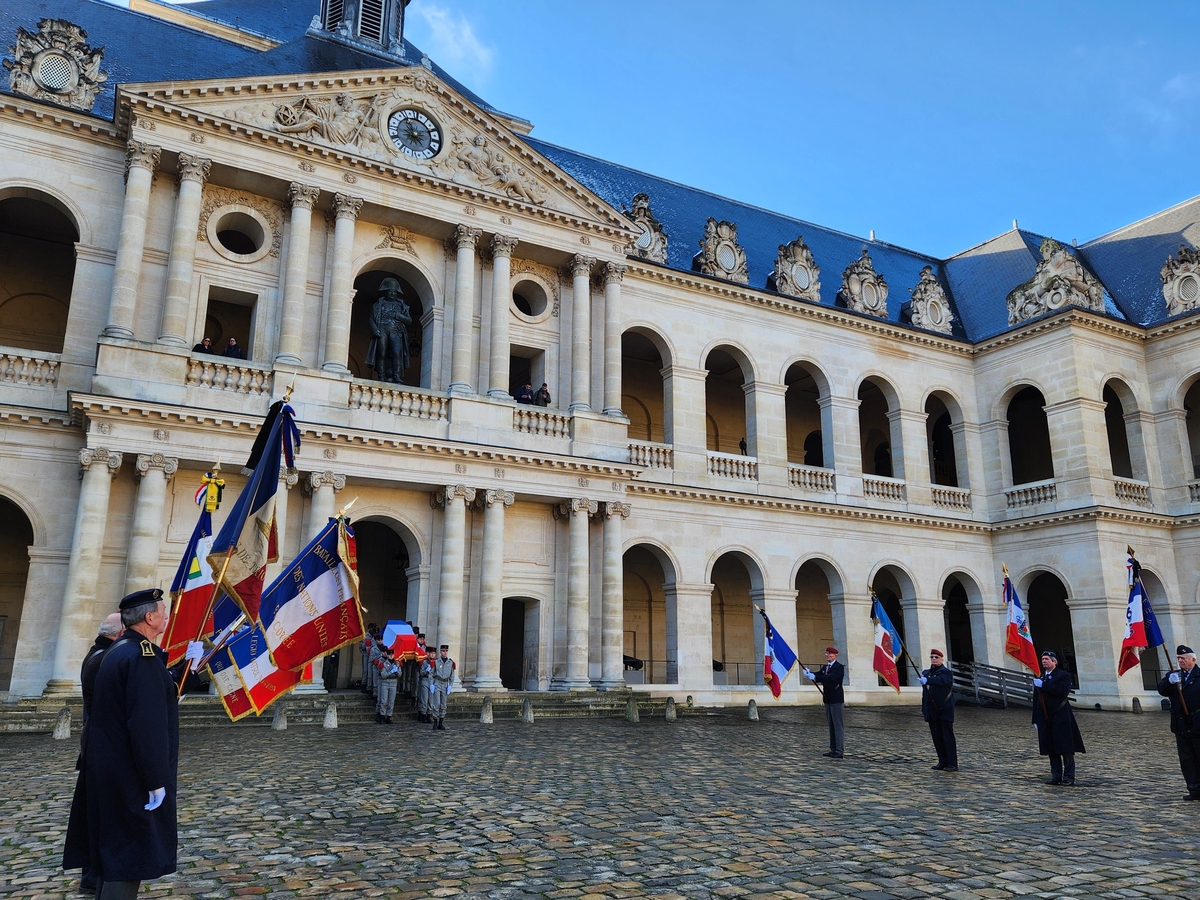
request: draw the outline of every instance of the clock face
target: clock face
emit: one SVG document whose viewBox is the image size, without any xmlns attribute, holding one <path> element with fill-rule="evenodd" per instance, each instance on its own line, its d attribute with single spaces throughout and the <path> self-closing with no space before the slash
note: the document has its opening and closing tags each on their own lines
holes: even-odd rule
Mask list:
<svg viewBox="0 0 1200 900">
<path fill-rule="evenodd" d="M 389 116 L 387 124 L 388 134 L 402 153 L 413 159 L 431 159 L 442 149 L 442 134 L 438 125 L 431 117 L 417 109 L 404 108 L 395 111 Z"/>
</svg>

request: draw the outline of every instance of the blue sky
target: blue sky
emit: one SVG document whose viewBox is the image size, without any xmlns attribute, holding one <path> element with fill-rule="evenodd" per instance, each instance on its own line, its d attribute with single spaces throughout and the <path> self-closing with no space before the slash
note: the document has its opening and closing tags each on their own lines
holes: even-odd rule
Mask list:
<svg viewBox="0 0 1200 900">
<path fill-rule="evenodd" d="M 495 106 L 533 121 L 538 138 L 835 228 L 943 256 L 953 254 L 1009 228 L 1016 217 L 1023 228 L 1081 242 L 1200 194 L 1200 3 L 941 3 L 660 0 L 413 0 L 406 36 Z"/>
</svg>

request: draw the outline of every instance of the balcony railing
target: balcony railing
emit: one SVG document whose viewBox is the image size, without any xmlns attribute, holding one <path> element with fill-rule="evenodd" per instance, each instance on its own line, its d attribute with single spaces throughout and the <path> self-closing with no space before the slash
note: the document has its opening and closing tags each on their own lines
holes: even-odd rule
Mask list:
<svg viewBox="0 0 1200 900">
<path fill-rule="evenodd" d="M 631 464 L 644 466 L 650 468 L 673 468 L 673 446 L 669 444 L 643 441 L 629 441 L 629 460 Z"/>
<path fill-rule="evenodd" d="M 891 501 L 904 501 L 906 497 L 906 484 L 903 480 L 878 476 L 869 476 L 865 475 L 863 479 L 863 492 L 866 497 Z"/>
<path fill-rule="evenodd" d="M 713 682 L 714 686 L 757 686 L 763 684 L 763 664 L 759 662 L 734 662 L 714 660 Z"/>
<path fill-rule="evenodd" d="M 752 457 L 714 452 L 710 451 L 707 455 L 708 459 L 708 473 L 715 476 L 734 479 L 752 481 L 757 480 L 757 459 Z"/>
<path fill-rule="evenodd" d="M 789 483 L 793 486 L 816 492 L 835 492 L 835 474 L 833 470 L 825 468 L 795 464 L 789 464 L 788 468 L 789 476 Z"/>
<path fill-rule="evenodd" d="M 1189 493 L 1191 502 L 1200 502 L 1200 480 L 1196 480 L 1189 483 Z"/>
<path fill-rule="evenodd" d="M 446 420 L 448 411 L 448 401 L 445 397 L 411 388 L 401 387 L 391 388 L 380 385 L 366 384 L 356 382 L 351 384 L 348 404 L 351 409 L 361 409 L 426 420 Z"/>
<path fill-rule="evenodd" d="M 1017 509 L 1056 501 L 1057 496 L 1056 483 L 1051 480 L 1023 485 L 1006 490 L 1005 495 L 1008 509 Z"/>
<path fill-rule="evenodd" d="M 251 395 L 271 394 L 273 387 L 273 372 L 267 368 L 260 368 L 240 361 L 224 361 L 219 358 L 190 358 L 186 380 L 187 386 L 196 386 Z"/>
<path fill-rule="evenodd" d="M 47 354 L 36 355 L 31 353 L 5 349 L 0 351 L 0 382 L 10 384 L 27 385 L 52 388 L 56 386 L 60 361 L 57 355 Z"/>
<path fill-rule="evenodd" d="M 1151 506 L 1151 502 L 1149 484 L 1141 481 L 1121 478 L 1115 478 L 1114 483 L 1114 491 L 1118 500 L 1147 508 Z"/>
<path fill-rule="evenodd" d="M 566 439 L 570 437 L 570 417 L 562 414 L 547 412 L 537 408 L 519 408 L 514 409 L 513 430 L 522 433 Z"/>
<path fill-rule="evenodd" d="M 971 506 L 971 495 L 969 490 L 954 487 L 934 485 L 932 489 L 932 498 L 935 505 L 941 507 L 959 510 L 969 510 Z"/>
</svg>

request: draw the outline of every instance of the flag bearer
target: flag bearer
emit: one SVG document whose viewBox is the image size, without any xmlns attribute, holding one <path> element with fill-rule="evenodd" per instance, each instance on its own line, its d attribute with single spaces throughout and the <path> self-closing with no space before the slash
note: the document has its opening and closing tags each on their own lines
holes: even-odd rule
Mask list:
<svg viewBox="0 0 1200 900">
<path fill-rule="evenodd" d="M 1049 756 L 1051 771 L 1050 784 L 1069 786 L 1075 785 L 1075 753 L 1085 753 L 1084 745 L 1069 702 L 1069 694 L 1073 687 L 1073 680 L 1070 674 L 1058 667 L 1056 654 L 1050 650 L 1043 650 L 1040 660 L 1044 675 L 1034 679 L 1033 713 L 1032 722 L 1037 727 L 1040 755 Z"/>
<path fill-rule="evenodd" d="M 930 668 L 923 671 L 920 678 L 922 689 L 922 711 L 924 719 L 928 723 L 938 759 L 935 770 L 954 772 L 958 771 L 956 740 L 954 730 L 955 697 L 953 687 L 953 673 L 944 664 L 943 652 L 938 649 L 930 649 Z"/>
<path fill-rule="evenodd" d="M 1200 670 L 1197 666 L 1196 654 L 1190 646 L 1180 644 L 1177 648 L 1177 661 L 1179 670 L 1168 675 L 1159 683 L 1158 692 L 1171 700 L 1171 729 L 1175 736 L 1180 766 L 1189 792 L 1186 799 L 1200 802 Z"/>
<path fill-rule="evenodd" d="M 439 656 L 434 664 L 432 676 L 433 680 L 434 690 L 432 697 L 433 703 L 432 715 L 433 721 L 433 730 L 445 730 L 444 723 L 447 705 L 447 699 L 451 689 L 451 684 L 457 664 L 448 655 L 449 645 L 441 644 Z"/>
<path fill-rule="evenodd" d="M 377 707 L 376 722 L 380 724 L 392 724 L 392 717 L 400 673 L 400 667 L 394 657 L 394 649 L 384 646 L 382 652 L 381 660 L 379 696 Z"/>
<path fill-rule="evenodd" d="M 825 652 L 825 664 L 815 673 L 805 669 L 805 675 L 816 684 L 821 686 L 823 691 L 823 701 L 829 732 L 829 749 L 824 756 L 840 760 L 844 755 L 844 725 L 843 721 L 844 703 L 844 695 L 843 684 L 845 671 L 844 666 L 838 661 L 839 649 L 830 645 Z"/>
</svg>

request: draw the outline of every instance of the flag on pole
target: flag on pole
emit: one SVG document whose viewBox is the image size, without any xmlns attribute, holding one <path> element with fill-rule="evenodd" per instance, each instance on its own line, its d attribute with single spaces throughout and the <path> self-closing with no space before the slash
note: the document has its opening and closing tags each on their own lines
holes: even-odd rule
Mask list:
<svg viewBox="0 0 1200 900">
<path fill-rule="evenodd" d="M 281 669 L 300 669 L 314 659 L 360 639 L 365 631 L 358 599 L 358 576 L 347 560 L 352 558 L 349 542 L 353 535 L 344 518 L 330 519 L 326 526 L 283 571 L 263 594 L 259 612 L 261 622 L 273 663 Z"/>
<path fill-rule="evenodd" d="M 231 720 L 235 722 L 253 712 L 254 708 L 248 696 L 235 666 L 227 653 L 217 653 L 209 662 L 210 677 L 216 686 L 223 705 Z"/>
<path fill-rule="evenodd" d="M 885 611 L 882 604 L 877 598 L 873 598 L 873 602 L 871 615 L 874 623 L 874 651 L 873 670 L 899 693 L 900 687 L 897 661 L 904 648 L 898 632 Z"/>
<path fill-rule="evenodd" d="M 1157 646 L 1165 642 L 1149 601 L 1141 576 L 1141 566 L 1131 554 L 1127 561 L 1127 579 L 1130 589 L 1126 617 L 1126 626 L 1118 666 L 1118 674 L 1121 675 L 1140 664 L 1140 650 Z"/>
<path fill-rule="evenodd" d="M 255 713 L 260 714 L 273 702 L 293 689 L 301 680 L 301 672 L 277 668 L 271 661 L 265 634 L 256 622 L 232 639 L 229 644 L 228 653 Z"/>
<path fill-rule="evenodd" d="M 264 430 L 270 422 L 270 430 L 265 439 L 261 430 L 251 457 L 255 465 L 223 528 L 213 541 L 208 558 L 209 565 L 217 573 L 224 571 L 221 585 L 253 621 L 257 620 L 267 565 L 278 560 L 278 545 L 275 510 L 281 453 L 290 469 L 294 464 L 294 453 L 301 443 L 291 407 L 281 401 L 271 406 Z"/>
<path fill-rule="evenodd" d="M 1008 619 L 1006 631 L 1006 653 L 1028 668 L 1036 675 L 1040 673 L 1039 658 L 1033 642 L 1026 615 L 1013 585 L 1005 569 L 1003 588 L 1003 598 L 1008 610 Z"/>
<path fill-rule="evenodd" d="M 383 644 L 394 650 L 396 662 L 405 662 L 419 659 L 417 637 L 413 629 L 406 621 L 391 620 L 386 624 L 383 634 Z"/>
<path fill-rule="evenodd" d="M 758 609 L 764 620 L 766 633 L 765 642 L 764 671 L 764 682 L 769 686 L 774 697 L 779 699 L 782 688 L 782 683 L 797 664 L 797 656 L 782 637 L 777 633 L 764 610 Z"/>
<path fill-rule="evenodd" d="M 188 643 L 213 632 L 211 614 L 207 622 L 201 621 L 208 607 L 215 579 L 207 558 L 211 547 L 212 535 L 211 513 L 202 507 L 199 517 L 170 588 L 172 612 L 161 644 L 168 655 L 168 665 L 173 666 L 183 659 Z"/>
</svg>

